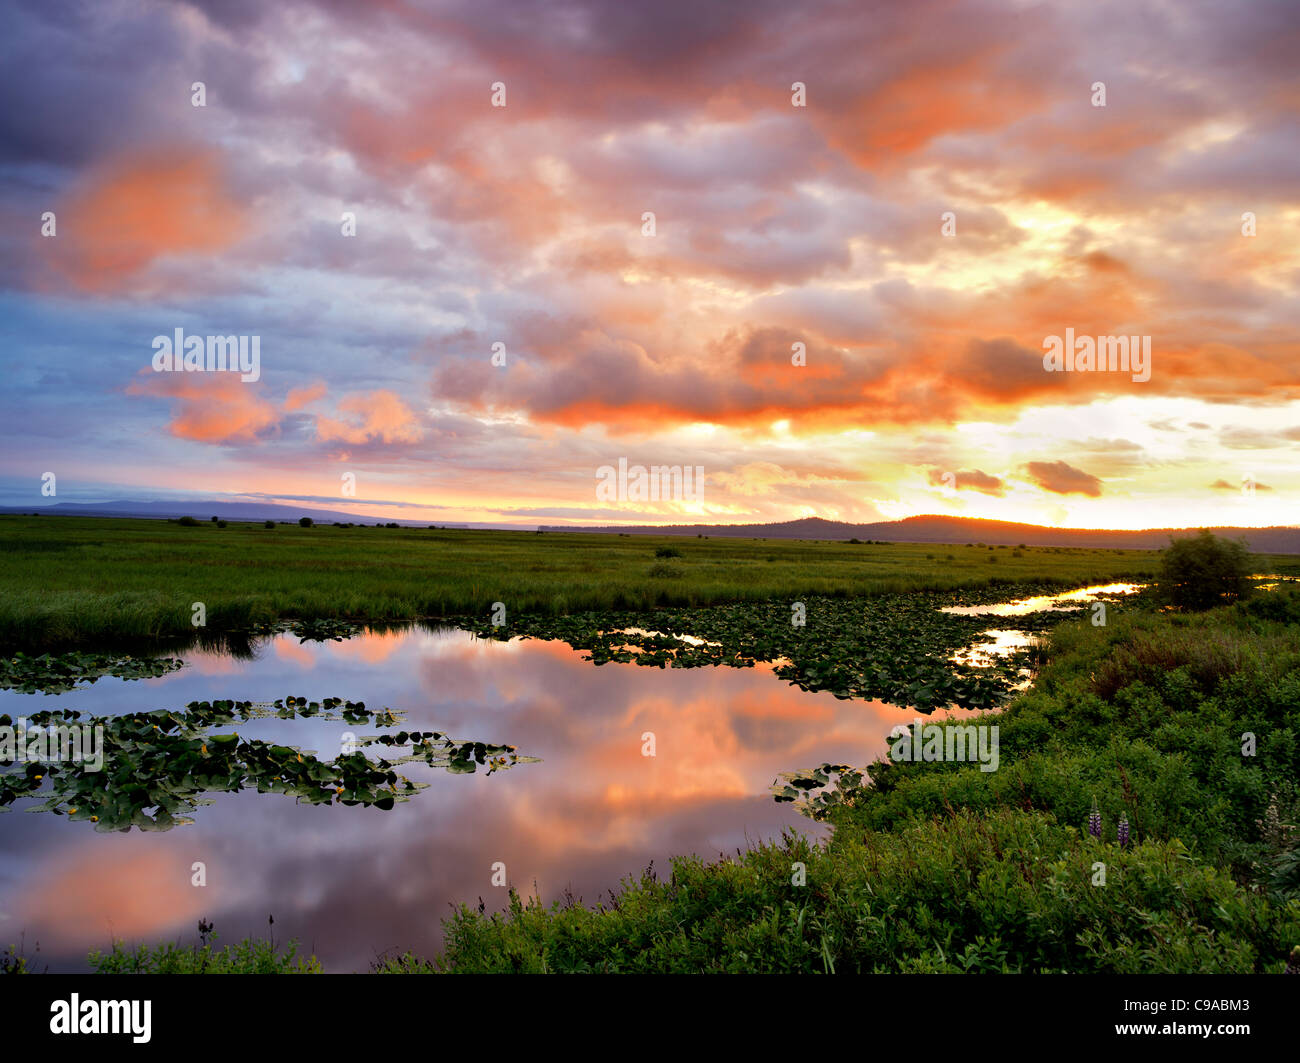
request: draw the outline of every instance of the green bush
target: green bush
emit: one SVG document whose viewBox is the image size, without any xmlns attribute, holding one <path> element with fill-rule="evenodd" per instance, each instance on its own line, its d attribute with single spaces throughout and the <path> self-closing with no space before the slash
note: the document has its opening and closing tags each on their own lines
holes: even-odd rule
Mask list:
<svg viewBox="0 0 1300 1063">
<path fill-rule="evenodd" d="M 1243 598 L 1249 593 L 1251 568 L 1246 543 L 1217 537 L 1203 528 L 1196 536 L 1172 540 L 1169 548 L 1162 552 L 1159 584 L 1162 594 L 1176 607 L 1192 610 L 1202 610 Z"/>
<path fill-rule="evenodd" d="M 314 524 L 312 518 L 304 516 L 299 519 L 298 523 L 300 527 L 310 527 Z"/>
<path fill-rule="evenodd" d="M 200 525 L 200 523 L 197 519 L 187 515 L 180 518 L 176 521 L 179 525 L 189 527 L 195 527 Z"/>
</svg>

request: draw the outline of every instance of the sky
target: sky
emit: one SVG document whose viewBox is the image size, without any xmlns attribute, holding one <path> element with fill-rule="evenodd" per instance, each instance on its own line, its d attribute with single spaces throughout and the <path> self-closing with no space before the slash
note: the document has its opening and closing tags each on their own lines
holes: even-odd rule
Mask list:
<svg viewBox="0 0 1300 1063">
<path fill-rule="evenodd" d="M 0 53 L 0 505 L 191 498 L 299 502 L 391 519 L 528 524 L 750 523 L 807 517 L 866 522 L 933 513 L 1092 528 L 1300 524 L 1300 77 L 1300 6 L 1290 1 L 829 3 L 569 0 L 87 2 L 4 0 Z M 159 369 L 157 337 L 256 337 L 257 372 Z M 598 488 L 619 464 L 702 469 L 699 489 L 652 500 Z M 1150 352 L 1142 370 L 1078 361 L 1109 336 Z M 1045 363 L 1055 336 L 1070 357 Z"/>
</svg>

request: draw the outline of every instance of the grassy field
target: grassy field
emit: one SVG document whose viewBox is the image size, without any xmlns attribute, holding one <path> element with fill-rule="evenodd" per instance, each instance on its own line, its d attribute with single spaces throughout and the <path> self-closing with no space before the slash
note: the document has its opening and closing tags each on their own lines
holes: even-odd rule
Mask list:
<svg viewBox="0 0 1300 1063">
<path fill-rule="evenodd" d="M 12 648 L 49 649 L 103 640 L 193 635 L 192 603 L 205 603 L 208 630 L 235 630 L 278 619 L 331 617 L 375 621 L 486 614 L 498 600 L 513 614 L 561 615 L 589 609 L 636 609 L 778 599 L 810 594 L 841 596 L 985 587 L 991 583 L 1037 581 L 1067 585 L 1114 579 L 1144 579 L 1155 571 L 1158 556 L 1151 551 L 841 543 L 811 541 L 678 538 L 388 528 L 243 524 L 186 526 L 161 521 L 0 516 L 0 643 Z M 1300 572 L 1300 558 L 1260 558 L 1260 570 Z M 657 549 L 680 550 L 681 558 L 656 558 Z"/>
</svg>

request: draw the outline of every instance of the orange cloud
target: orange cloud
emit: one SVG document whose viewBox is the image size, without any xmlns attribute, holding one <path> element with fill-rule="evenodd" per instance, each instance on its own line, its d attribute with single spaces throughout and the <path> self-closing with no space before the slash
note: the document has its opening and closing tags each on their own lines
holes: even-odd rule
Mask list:
<svg viewBox="0 0 1300 1063">
<path fill-rule="evenodd" d="M 295 411 L 320 399 L 327 393 L 327 386 L 322 382 L 318 382 L 308 387 L 304 388 L 291 389 L 288 394 L 283 405 L 283 411 L 288 412 Z"/>
<path fill-rule="evenodd" d="M 317 437 L 323 441 L 336 440 L 353 444 L 359 444 L 376 441 L 387 443 L 413 443 L 422 438 L 423 432 L 413 411 L 393 391 L 379 390 L 363 395 L 348 396 L 337 405 L 342 413 L 356 415 L 352 422 L 319 416 L 316 421 Z"/>
<path fill-rule="evenodd" d="M 215 373 L 150 373 L 126 389 L 128 393 L 168 397 L 174 401 L 173 417 L 168 427 L 173 436 L 202 442 L 217 443 L 252 441 L 263 430 L 275 424 L 278 419 L 274 406 L 259 397 L 251 384 L 240 380 L 238 376 Z"/>
<path fill-rule="evenodd" d="M 56 210 L 58 236 L 39 245 L 51 255 L 53 266 L 78 288 L 92 292 L 119 290 L 163 255 L 215 252 L 230 245 L 246 231 L 245 211 L 225 194 L 215 157 L 208 152 L 172 148 L 118 159 L 96 172 Z"/>
<path fill-rule="evenodd" d="M 1055 462 L 1030 462 L 1026 464 L 1025 469 L 1032 480 L 1043 490 L 1058 494 L 1080 494 L 1092 497 L 1100 497 L 1102 493 L 1102 481 L 1097 477 L 1059 460 Z"/>
</svg>

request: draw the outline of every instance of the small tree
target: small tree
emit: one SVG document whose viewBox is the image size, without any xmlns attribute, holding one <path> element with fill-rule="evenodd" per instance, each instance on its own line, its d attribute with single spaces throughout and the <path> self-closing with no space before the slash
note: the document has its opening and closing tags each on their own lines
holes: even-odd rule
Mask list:
<svg viewBox="0 0 1300 1063">
<path fill-rule="evenodd" d="M 313 526 L 313 519 L 305 516 L 300 518 L 298 522 L 299 526 L 306 528 Z"/>
<path fill-rule="evenodd" d="M 1246 542 L 1218 538 L 1207 529 L 1201 529 L 1196 536 L 1172 539 L 1170 547 L 1163 551 L 1159 581 L 1160 592 L 1175 606 L 1186 609 L 1203 610 L 1245 597 L 1252 591 L 1249 577 L 1251 569 Z"/>
<path fill-rule="evenodd" d="M 267 520 L 264 524 L 264 528 L 271 529 L 275 528 L 276 524 L 274 520 Z"/>
</svg>

